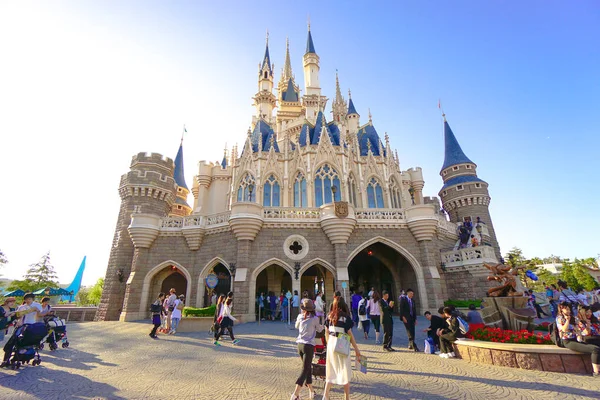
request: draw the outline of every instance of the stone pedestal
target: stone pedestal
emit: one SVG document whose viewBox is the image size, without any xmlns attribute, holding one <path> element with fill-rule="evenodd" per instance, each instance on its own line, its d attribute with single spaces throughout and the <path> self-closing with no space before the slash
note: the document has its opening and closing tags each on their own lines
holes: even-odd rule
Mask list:
<svg viewBox="0 0 600 400">
<path fill-rule="evenodd" d="M 535 311 L 527 307 L 528 298 L 520 296 L 517 297 L 489 297 L 485 298 L 483 304 L 485 308 L 481 311 L 485 325 L 498 327 L 515 331 L 526 329 L 533 332 L 534 324 Z"/>
</svg>

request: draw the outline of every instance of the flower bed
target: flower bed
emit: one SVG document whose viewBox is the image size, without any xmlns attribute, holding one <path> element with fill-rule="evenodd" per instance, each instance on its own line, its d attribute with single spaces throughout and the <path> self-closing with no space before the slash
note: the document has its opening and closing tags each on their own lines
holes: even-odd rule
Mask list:
<svg viewBox="0 0 600 400">
<path fill-rule="evenodd" d="M 535 330 L 540 331 L 548 331 L 548 328 L 550 324 L 550 322 L 543 322 L 542 324 L 536 325 Z"/>
<path fill-rule="evenodd" d="M 473 304 L 476 308 L 480 308 L 483 300 L 480 299 L 476 300 L 451 300 L 451 299 L 444 302 L 444 306 L 453 306 L 457 308 L 467 308 L 468 310 L 469 305 Z"/>
<path fill-rule="evenodd" d="M 544 335 L 540 333 L 536 334 L 525 330 L 517 331 L 505 330 L 498 328 L 483 327 L 469 331 L 466 336 L 467 338 L 475 340 L 502 343 L 533 344 L 553 344 L 550 338 L 549 334 Z"/>
</svg>

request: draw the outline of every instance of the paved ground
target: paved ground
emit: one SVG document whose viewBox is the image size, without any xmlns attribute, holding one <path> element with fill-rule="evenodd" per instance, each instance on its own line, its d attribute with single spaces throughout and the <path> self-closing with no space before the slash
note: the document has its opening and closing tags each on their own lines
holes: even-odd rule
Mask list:
<svg viewBox="0 0 600 400">
<path fill-rule="evenodd" d="M 238 347 L 225 340 L 221 348 L 215 348 L 205 332 L 162 337 L 155 341 L 148 337 L 149 323 L 96 323 L 70 324 L 69 329 L 71 348 L 58 350 L 53 353 L 42 351 L 42 366 L 28 367 L 18 371 L 0 370 L 0 399 L 175 399 L 180 400 L 203 399 L 288 399 L 300 368 L 300 363 L 295 352 L 294 332 L 281 323 L 244 324 L 236 327 L 236 334 L 242 341 Z M 553 373 L 546 373 L 474 364 L 455 359 L 445 360 L 436 356 L 408 352 L 402 324 L 396 322 L 394 344 L 400 351 L 393 353 L 384 353 L 370 341 L 359 339 L 360 350 L 369 357 L 371 371 L 366 375 L 354 373 L 351 389 L 353 399 L 563 399 L 600 398 L 600 378 Z M 341 387 L 331 393 L 331 399 L 343 399 Z M 317 393 L 322 393 L 323 384 L 319 381 Z M 420 319 L 418 329 L 422 329 L 426 321 Z"/>
</svg>

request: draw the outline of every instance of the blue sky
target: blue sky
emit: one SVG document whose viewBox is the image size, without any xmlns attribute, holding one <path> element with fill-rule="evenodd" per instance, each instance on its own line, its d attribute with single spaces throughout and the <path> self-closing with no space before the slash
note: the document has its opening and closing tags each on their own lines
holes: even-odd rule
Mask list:
<svg viewBox="0 0 600 400">
<path fill-rule="evenodd" d="M 70 281 L 84 255 L 88 254 L 88 269 L 83 282 L 90 283 L 104 274 L 119 206 L 117 189 L 120 175 L 126 172 L 131 156 L 140 151 L 152 151 L 175 157 L 183 123 L 189 130 L 184 143 L 186 180 L 190 185 L 199 160 L 221 160 L 225 142 L 242 144 L 254 111 L 251 98 L 257 90 L 257 66 L 264 52 L 265 31 L 269 29 L 271 57 L 278 74 L 283 64 L 286 35 L 290 38 L 293 71 L 303 87 L 302 60 L 306 42 L 306 22 L 309 14 L 316 51 L 321 58 L 321 82 L 325 96 L 334 97 L 336 68 L 344 94 L 349 87 L 363 123 L 370 107 L 377 132 L 389 134 L 403 169 L 419 166 L 424 169 L 426 195 L 436 196 L 442 183 L 439 173 L 443 160 L 443 140 L 441 119 L 437 104 L 440 97 L 449 122 L 468 157 L 478 164 L 479 177 L 490 183 L 491 212 L 503 253 L 518 245 L 527 256 L 589 257 L 600 253 L 597 229 L 600 219 L 597 209 L 600 136 L 600 46 L 600 4 L 595 1 L 562 2 L 557 1 L 349 2 L 257 2 L 60 1 L 54 2 L 4 2 L 0 4 L 0 43 L 4 61 L 0 66 L 0 142 L 4 189 L 1 199 L 0 246 L 11 262 L 1 274 L 20 278 L 26 267 L 49 249 L 62 281 Z"/>
</svg>

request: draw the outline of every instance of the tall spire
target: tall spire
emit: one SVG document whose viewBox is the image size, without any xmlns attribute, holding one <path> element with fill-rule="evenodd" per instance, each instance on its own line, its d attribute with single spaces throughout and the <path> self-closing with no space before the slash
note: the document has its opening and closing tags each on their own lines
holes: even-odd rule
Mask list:
<svg viewBox="0 0 600 400">
<path fill-rule="evenodd" d="M 474 164 L 464 153 L 444 116 L 444 127 L 445 149 L 445 156 L 444 163 L 442 167 L 442 170 L 455 165 L 467 163 Z"/>
<path fill-rule="evenodd" d="M 358 114 L 356 110 L 351 97 L 351 92 L 349 88 L 348 92 L 349 98 L 348 109 L 347 113 L 348 115 L 355 114 L 359 115 Z"/>
<path fill-rule="evenodd" d="M 174 178 L 175 181 L 178 186 L 184 188 L 189 191 L 185 181 L 184 173 L 183 156 L 183 149 L 182 145 L 183 137 L 180 146 L 175 159 Z"/>
<path fill-rule="evenodd" d="M 306 50 L 305 54 L 309 54 L 312 53 L 316 54 L 316 53 L 312 37 L 310 29 L 310 22 L 308 25 L 308 33 Z"/>
<path fill-rule="evenodd" d="M 269 48 L 268 44 L 269 36 L 268 30 L 267 29 L 266 36 L 266 44 L 265 53 L 261 67 L 261 72 L 265 70 L 265 67 L 268 71 L 272 76 L 272 70 L 270 57 L 269 52 Z"/>
<path fill-rule="evenodd" d="M 284 67 L 283 73 L 282 80 L 286 82 L 291 78 L 292 78 L 292 70 L 290 57 L 289 46 L 289 38 L 286 38 L 286 53 Z"/>
<path fill-rule="evenodd" d="M 338 102 L 343 100 L 339 83 L 338 72 L 336 68 L 336 95 L 335 102 Z"/>
</svg>

